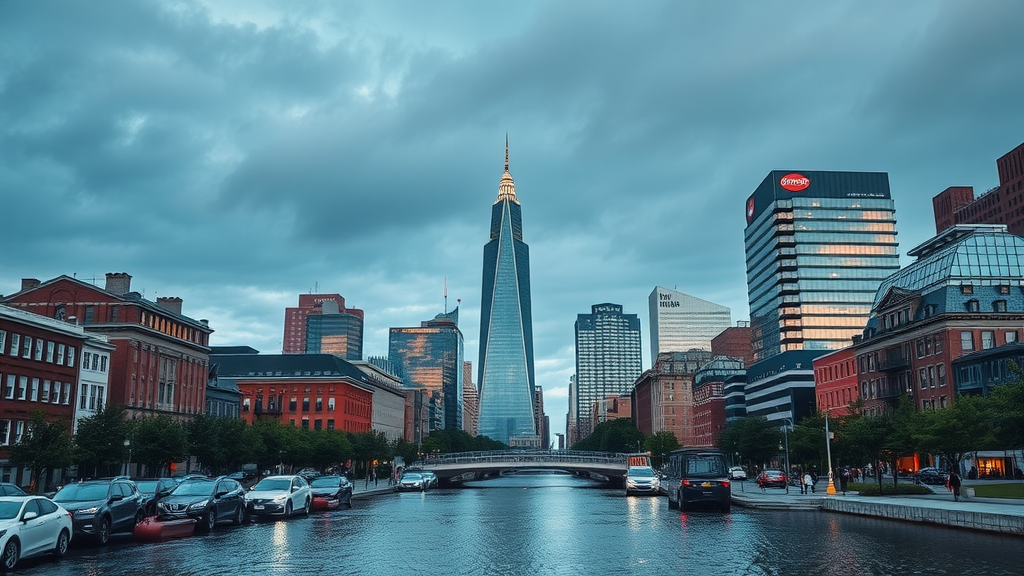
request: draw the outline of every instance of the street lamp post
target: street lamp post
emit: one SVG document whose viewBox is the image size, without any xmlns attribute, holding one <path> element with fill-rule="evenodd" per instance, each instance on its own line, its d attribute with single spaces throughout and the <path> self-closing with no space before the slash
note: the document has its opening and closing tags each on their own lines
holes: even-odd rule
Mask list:
<svg viewBox="0 0 1024 576">
<path fill-rule="evenodd" d="M 784 422 L 783 430 L 784 434 L 785 452 L 786 460 L 785 458 L 786 470 L 786 482 L 787 480 L 786 488 L 787 494 L 789 491 L 789 478 L 792 471 L 790 463 L 790 453 L 788 443 L 788 432 L 789 428 L 792 424 L 792 420 L 788 418 L 781 418 Z"/>
<path fill-rule="evenodd" d="M 828 465 L 828 482 L 826 494 L 831 495 L 836 495 L 837 492 L 835 488 L 830 446 L 831 434 L 829 430 L 828 417 L 829 408 L 824 411 L 825 421 L 825 427 L 826 445 Z"/>
<path fill-rule="evenodd" d="M 125 471 L 123 475 L 130 476 L 130 466 L 132 458 L 132 447 L 130 439 L 124 439 L 124 445 L 128 450 L 128 457 L 127 461 L 125 465 Z"/>
</svg>

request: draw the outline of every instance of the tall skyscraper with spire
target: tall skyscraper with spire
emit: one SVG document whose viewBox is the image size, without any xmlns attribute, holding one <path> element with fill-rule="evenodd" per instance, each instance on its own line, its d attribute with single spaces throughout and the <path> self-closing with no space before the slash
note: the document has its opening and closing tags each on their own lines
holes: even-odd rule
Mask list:
<svg viewBox="0 0 1024 576">
<path fill-rule="evenodd" d="M 516 195 L 515 186 L 509 170 L 508 143 L 506 136 L 505 167 L 499 186 L 498 197 L 492 207 L 490 239 L 484 248 L 481 308 L 481 320 L 478 377 L 480 395 L 478 433 L 507 444 L 514 438 L 521 440 L 538 435 L 533 406 L 535 385 L 529 262 L 529 250 L 522 237 L 521 207 Z"/>
</svg>

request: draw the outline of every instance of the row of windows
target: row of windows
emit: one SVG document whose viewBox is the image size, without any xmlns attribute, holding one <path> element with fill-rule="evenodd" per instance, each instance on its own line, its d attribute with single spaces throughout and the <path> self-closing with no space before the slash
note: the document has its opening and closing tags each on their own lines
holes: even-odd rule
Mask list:
<svg viewBox="0 0 1024 576">
<path fill-rule="evenodd" d="M 942 334 L 936 334 L 916 340 L 916 350 L 917 358 L 921 358 L 935 354 L 940 354 L 944 351 L 944 346 Z"/>
<path fill-rule="evenodd" d="M 72 383 L 43 380 L 22 375 L 7 374 L 4 389 L 4 399 L 66 405 L 70 404 Z"/>
<path fill-rule="evenodd" d="M 21 356 L 23 358 L 38 361 L 44 361 L 48 363 L 71 367 L 75 367 L 75 347 L 38 338 L 34 339 L 30 336 L 23 336 L 17 333 L 11 333 L 8 339 L 7 330 L 0 330 L 0 355 L 7 354 L 13 357 Z M 6 345 L 9 339 L 10 347 Z"/>
<path fill-rule="evenodd" d="M 101 372 L 106 372 L 107 370 L 108 355 L 106 354 L 84 352 L 83 359 L 82 368 L 86 370 L 90 370 Z"/>
<path fill-rule="evenodd" d="M 102 411 L 106 396 L 106 387 L 101 385 L 79 383 L 80 393 L 78 405 L 78 410 Z"/>
</svg>

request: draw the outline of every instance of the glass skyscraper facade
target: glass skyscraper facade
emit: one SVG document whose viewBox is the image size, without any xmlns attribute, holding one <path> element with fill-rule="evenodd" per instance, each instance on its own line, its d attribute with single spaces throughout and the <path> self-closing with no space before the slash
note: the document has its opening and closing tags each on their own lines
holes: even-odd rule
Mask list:
<svg viewBox="0 0 1024 576">
<path fill-rule="evenodd" d="M 575 326 L 576 376 L 577 390 L 572 421 L 582 428 L 575 437 L 582 438 L 589 434 L 595 423 L 592 412 L 595 403 L 603 402 L 609 396 L 628 395 L 642 371 L 640 325 L 637 314 L 624 314 L 622 305 L 605 303 L 592 306 L 592 314 L 579 314 Z"/>
<path fill-rule="evenodd" d="M 428 389 L 432 398 L 439 397 L 439 401 L 430 403 L 429 432 L 436 429 L 459 430 L 463 428 L 464 393 L 463 387 L 464 339 L 458 327 L 458 307 L 451 312 L 437 315 L 433 320 L 422 322 L 420 327 L 407 327 L 391 328 L 389 332 L 389 361 L 396 366 L 405 385 L 411 387 L 420 387 Z"/>
<path fill-rule="evenodd" d="M 649 307 L 651 338 L 651 360 L 653 364 L 659 353 L 672 352 L 684 352 L 694 349 L 711 350 L 711 340 L 731 326 L 731 311 L 728 307 L 713 303 L 678 291 L 656 286 L 649 297 Z"/>
<path fill-rule="evenodd" d="M 319 314 L 311 314 L 305 317 L 306 327 L 305 353 L 324 353 L 333 354 L 350 361 L 362 361 L 363 317 L 347 311 L 341 311 L 334 301 L 328 300 L 323 303 L 323 311 Z"/>
<path fill-rule="evenodd" d="M 498 197 L 492 208 L 490 240 L 484 247 L 482 284 L 479 371 L 480 406 L 478 428 L 478 434 L 509 444 L 512 437 L 537 436 L 533 402 L 535 381 L 528 245 L 523 242 L 521 208 L 508 167 L 508 147 L 506 142 L 505 169 L 500 182 Z"/>
<path fill-rule="evenodd" d="M 787 351 L 802 350 L 834 350 L 849 346 L 854 336 L 861 334 L 870 313 L 875 294 L 881 282 L 900 269 L 895 226 L 895 212 L 887 173 L 803 171 L 771 171 L 746 202 L 745 251 L 753 352 L 758 362 Z"/>
</svg>

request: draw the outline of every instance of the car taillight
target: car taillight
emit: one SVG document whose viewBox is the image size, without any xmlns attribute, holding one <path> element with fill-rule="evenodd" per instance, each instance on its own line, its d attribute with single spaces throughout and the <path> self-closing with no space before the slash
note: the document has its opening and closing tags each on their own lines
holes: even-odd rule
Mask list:
<svg viewBox="0 0 1024 576">
<path fill-rule="evenodd" d="M 683 480 L 682 483 L 683 486 L 688 487 L 691 485 L 690 481 L 688 480 Z"/>
<path fill-rule="evenodd" d="M 723 487 L 728 487 L 730 486 L 730 482 L 727 480 L 721 483 Z"/>
</svg>

